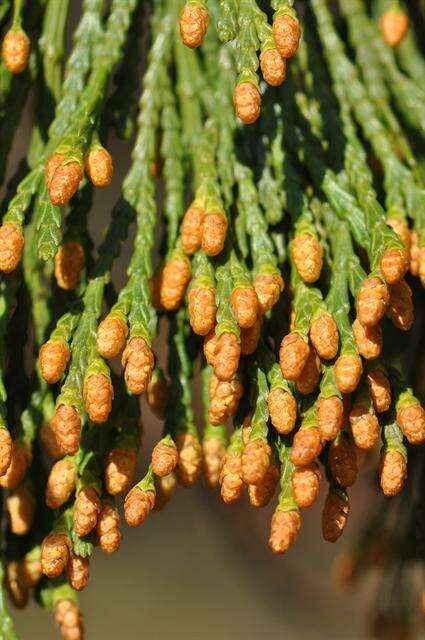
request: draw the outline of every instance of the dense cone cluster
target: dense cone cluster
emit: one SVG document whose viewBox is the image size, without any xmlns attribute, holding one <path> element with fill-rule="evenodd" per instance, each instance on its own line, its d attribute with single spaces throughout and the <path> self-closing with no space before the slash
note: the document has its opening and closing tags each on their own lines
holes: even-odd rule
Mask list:
<svg viewBox="0 0 425 640">
<path fill-rule="evenodd" d="M 166 505 L 178 486 L 191 487 L 202 476 L 229 506 L 245 494 L 253 507 L 275 503 L 269 530 L 269 549 L 282 555 L 294 544 L 302 527 L 303 511 L 313 505 L 326 484 L 322 518 L 323 538 L 336 542 L 350 519 L 350 492 L 367 456 L 385 497 L 399 495 L 425 440 L 425 411 L 400 365 L 425 285 L 424 61 L 415 37 L 423 27 L 419 5 L 410 18 L 399 2 L 338 0 L 335 15 L 324 0 L 167 0 L 156 2 L 84 0 L 70 52 L 64 57 L 69 2 L 15 2 L 9 32 L 9 2 L 0 10 L 3 68 L 0 179 L 4 180 L 7 154 L 30 88 L 34 83 L 33 126 L 26 155 L 5 192 L 0 240 L 0 485 L 4 492 L 0 567 L 11 602 L 22 609 L 33 591 L 38 602 L 53 612 L 63 639 L 83 639 L 83 621 L 76 594 L 88 585 L 90 559 L 95 545 L 108 555 L 118 550 L 123 535 L 117 500 L 122 496 L 125 521 L 134 528 Z M 94 188 L 107 188 L 113 179 L 113 161 L 105 146 L 111 131 L 131 144 L 131 162 L 98 247 L 90 232 Z M 142 439 L 140 396 L 164 425 L 152 452 L 140 454 Z M 124 282 L 118 289 L 112 276 L 128 235 L 132 250 Z M 203 423 L 195 421 L 193 394 L 201 387 Z M 0 611 L 0 630 L 13 624 L 5 608 Z M 146 468 L 140 480 L 138 462 Z M 140 60 L 146 61 L 140 81 Z"/>
</svg>

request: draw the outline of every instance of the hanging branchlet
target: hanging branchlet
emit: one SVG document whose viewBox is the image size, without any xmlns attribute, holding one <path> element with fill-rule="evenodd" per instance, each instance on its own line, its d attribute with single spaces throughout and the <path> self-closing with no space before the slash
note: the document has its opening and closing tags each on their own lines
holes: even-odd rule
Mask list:
<svg viewBox="0 0 425 640">
<path fill-rule="evenodd" d="M 301 525 L 301 519 L 296 501 L 295 502 L 291 479 L 293 472 L 293 466 L 290 460 L 290 448 L 281 443 L 280 448 L 279 456 L 281 463 L 281 470 L 279 503 L 272 517 L 269 541 L 269 545 L 273 552 L 281 554 L 285 553 L 294 543 L 298 535 Z"/>
</svg>

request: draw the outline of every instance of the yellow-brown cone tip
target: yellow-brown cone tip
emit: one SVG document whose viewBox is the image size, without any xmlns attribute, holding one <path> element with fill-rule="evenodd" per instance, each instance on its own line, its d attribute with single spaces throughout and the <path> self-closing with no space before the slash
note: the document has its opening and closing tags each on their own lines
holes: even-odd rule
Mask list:
<svg viewBox="0 0 425 640">
<path fill-rule="evenodd" d="M 397 47 L 404 38 L 409 28 L 409 18 L 402 10 L 389 10 L 382 15 L 379 21 L 379 26 L 384 40 L 390 47 Z"/>
<path fill-rule="evenodd" d="M 269 541 L 269 546 L 274 553 L 281 554 L 285 553 L 294 543 L 298 535 L 301 525 L 301 519 L 300 514 L 296 511 L 283 511 L 277 510 L 272 517 Z"/>
<path fill-rule="evenodd" d="M 252 124 L 259 118 L 261 111 L 261 96 L 259 91 L 255 85 L 250 82 L 241 82 L 235 87 L 233 99 L 237 117 L 245 124 Z"/>
<path fill-rule="evenodd" d="M 380 484 L 384 495 L 389 496 L 397 495 L 401 490 L 407 475 L 407 464 L 403 455 L 397 451 L 387 451 L 381 455 L 380 470 Z"/>
<path fill-rule="evenodd" d="M 84 264 L 84 253 L 81 243 L 70 241 L 59 247 L 54 260 L 54 270 L 56 281 L 59 287 L 68 291 L 75 289 L 80 279 L 80 275 Z"/>
<path fill-rule="evenodd" d="M 144 491 L 137 486 L 136 486 L 127 494 L 124 505 L 125 518 L 128 524 L 133 527 L 138 526 L 143 523 L 150 512 L 153 509 L 155 501 L 155 494 L 151 491 Z"/>
<path fill-rule="evenodd" d="M 103 148 L 98 148 L 89 152 L 85 159 L 85 169 L 88 176 L 93 185 L 97 187 L 102 188 L 109 186 L 112 180 L 113 174 L 113 161 L 109 152 Z"/>
<path fill-rule="evenodd" d="M 191 48 L 196 48 L 202 44 L 207 31 L 209 19 L 208 13 L 205 7 L 188 4 L 186 4 L 181 11 L 179 19 L 181 39 L 185 45 Z"/>
<path fill-rule="evenodd" d="M 273 23 L 273 36 L 277 47 L 282 57 L 286 59 L 293 57 L 298 49 L 301 33 L 300 24 L 296 18 L 284 14 L 277 17 Z"/>
<path fill-rule="evenodd" d="M 282 57 L 277 48 L 271 48 L 262 53 L 260 58 L 261 70 L 265 81 L 271 86 L 280 86 L 284 81 L 286 77 L 286 60 Z"/>
<path fill-rule="evenodd" d="M 16 224 L 8 223 L 0 226 L 0 272 L 9 273 L 15 270 L 20 262 L 22 255 L 24 244 L 24 237 L 22 231 Z"/>
<path fill-rule="evenodd" d="M 24 71 L 27 66 L 30 52 L 30 42 L 25 32 L 21 29 L 18 30 L 10 29 L 3 40 L 2 49 L 2 58 L 5 65 L 12 74 L 18 74 Z"/>
</svg>

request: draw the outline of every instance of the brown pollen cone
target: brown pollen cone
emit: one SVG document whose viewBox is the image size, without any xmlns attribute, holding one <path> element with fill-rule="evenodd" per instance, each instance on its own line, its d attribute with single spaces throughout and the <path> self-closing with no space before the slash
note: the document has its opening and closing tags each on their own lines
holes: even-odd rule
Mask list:
<svg viewBox="0 0 425 640">
<path fill-rule="evenodd" d="M 235 319 L 239 326 L 243 329 L 248 329 L 252 327 L 257 320 L 258 308 L 258 299 L 255 290 L 251 287 L 237 287 L 232 291 L 231 298 L 231 303 Z"/>
<path fill-rule="evenodd" d="M 60 206 L 65 206 L 76 192 L 83 177 L 83 172 L 79 163 L 75 161 L 66 162 L 66 161 L 58 165 L 55 169 L 48 185 L 49 196 L 53 205 Z"/>
<path fill-rule="evenodd" d="M 33 493 L 27 485 L 21 485 L 8 495 L 7 500 L 7 508 L 10 520 L 10 529 L 13 534 L 18 535 L 25 535 L 30 531 L 33 521 L 36 505 L 36 501 Z"/>
<path fill-rule="evenodd" d="M 299 393 L 303 395 L 307 395 L 313 392 L 319 382 L 321 375 L 321 362 L 314 348 L 310 348 L 310 352 L 306 362 L 300 375 L 296 381 L 296 388 Z"/>
<path fill-rule="evenodd" d="M 389 496 L 397 495 L 401 490 L 407 475 L 407 464 L 403 455 L 398 451 L 392 451 L 390 450 L 385 452 L 381 455 L 380 468 L 379 472 L 380 476 L 380 484 L 384 495 Z"/>
<path fill-rule="evenodd" d="M 235 108 L 237 117 L 245 124 L 252 124 L 259 118 L 261 111 L 261 96 L 259 91 L 255 85 L 249 81 L 245 81 L 236 85 L 233 96 L 233 101 Z"/>
<path fill-rule="evenodd" d="M 351 409 L 349 417 L 352 434 L 355 444 L 359 449 L 366 450 L 371 450 L 375 445 L 379 437 L 379 424 L 376 416 L 367 409 L 369 408 L 357 402 Z"/>
<path fill-rule="evenodd" d="M 227 453 L 225 457 L 219 480 L 221 487 L 221 499 L 227 504 L 231 504 L 237 501 L 241 496 L 244 484 L 242 477 L 242 460 L 240 456 Z"/>
<path fill-rule="evenodd" d="M 41 346 L 39 355 L 39 359 L 41 374 L 44 380 L 49 384 L 53 384 L 59 381 L 64 373 L 70 357 L 70 350 L 68 344 L 61 340 L 49 340 Z"/>
<path fill-rule="evenodd" d="M 214 356 L 214 373 L 219 380 L 226 381 L 230 381 L 236 373 L 239 365 L 239 361 L 241 353 L 241 347 L 238 339 L 236 335 L 232 333 L 223 333 L 217 340 Z"/>
<path fill-rule="evenodd" d="M 206 255 L 213 257 L 218 255 L 223 250 L 227 234 L 228 225 L 228 221 L 224 213 L 210 213 L 206 212 L 202 225 L 202 248 Z"/>
<path fill-rule="evenodd" d="M 79 448 L 81 429 L 81 419 L 78 413 L 74 407 L 67 405 L 60 405 L 56 410 L 52 423 L 52 427 L 56 436 L 59 445 L 67 455 L 71 455 L 75 454 Z"/>
<path fill-rule="evenodd" d="M 317 405 L 317 422 L 320 432 L 322 440 L 329 441 L 333 441 L 338 435 L 344 424 L 344 406 L 342 401 L 338 396 L 333 396 L 328 398 L 319 398 Z"/>
<path fill-rule="evenodd" d="M 282 277 L 277 273 L 260 273 L 255 277 L 253 285 L 257 295 L 259 310 L 262 315 L 266 314 L 276 303 L 279 299 L 284 287 L 284 283 Z"/>
<path fill-rule="evenodd" d="M 241 329 L 240 340 L 241 355 L 249 355 L 253 354 L 256 349 L 261 335 L 262 325 L 262 317 L 258 316 L 254 324 L 250 328 L 246 329 Z"/>
<path fill-rule="evenodd" d="M 198 439 L 195 435 L 188 433 L 177 434 L 176 443 L 178 454 L 177 476 L 180 485 L 185 486 L 191 486 L 196 482 L 201 470 L 202 460 L 202 449 Z"/>
<path fill-rule="evenodd" d="M 363 371 L 362 362 L 360 356 L 350 355 L 341 355 L 337 360 L 334 366 L 335 383 L 341 393 L 348 394 L 354 392 L 358 385 Z"/>
<path fill-rule="evenodd" d="M 120 529 L 120 516 L 117 510 L 112 506 L 106 502 L 103 505 L 97 521 L 96 530 L 97 535 L 100 546 L 103 552 L 109 554 L 116 552 L 119 548 L 122 536 Z"/>
<path fill-rule="evenodd" d="M 212 425 L 217 425 L 224 424 L 228 417 L 235 415 L 240 399 L 243 393 L 243 387 L 239 380 L 235 379 L 228 382 L 219 381 L 215 375 L 211 376 L 209 389 L 210 393 L 209 420 Z"/>
<path fill-rule="evenodd" d="M 89 558 L 83 558 L 83 557 L 71 554 L 71 555 L 66 568 L 67 580 L 72 588 L 77 591 L 82 591 L 87 586 L 89 578 Z"/>
<path fill-rule="evenodd" d="M 299 508 L 310 508 L 316 500 L 318 496 L 320 488 L 320 482 L 321 476 L 319 467 L 316 463 L 312 463 L 306 466 L 296 468 L 292 477 L 292 486 L 294 494 L 294 498 Z"/>
<path fill-rule="evenodd" d="M 189 320 L 193 331 L 198 335 L 204 336 L 214 329 L 216 312 L 215 289 L 211 287 L 200 285 L 191 288 L 188 295 L 188 306 Z"/>
<path fill-rule="evenodd" d="M 169 475 L 175 468 L 179 460 L 179 456 L 176 447 L 167 445 L 166 443 L 160 441 L 154 447 L 151 460 L 152 468 L 155 474 L 161 477 Z"/>
<path fill-rule="evenodd" d="M 200 206 L 192 206 L 185 212 L 181 226 L 181 235 L 183 250 L 188 255 L 192 255 L 201 247 L 202 241 L 202 224 L 205 216 L 205 212 Z"/>
<path fill-rule="evenodd" d="M 2 45 L 2 59 L 9 72 L 13 74 L 18 74 L 22 72 L 26 69 L 28 62 L 30 50 L 30 42 L 25 32 L 21 29 L 18 30 L 10 29 L 4 37 Z"/>
<path fill-rule="evenodd" d="M 4 475 L 0 477 L 0 486 L 6 489 L 13 490 L 21 483 L 27 470 L 31 463 L 32 457 L 31 453 L 25 445 L 19 442 L 13 442 L 12 446 L 11 461 Z"/>
<path fill-rule="evenodd" d="M 257 439 L 247 443 L 243 450 L 242 457 L 242 475 L 244 483 L 248 485 L 256 485 L 262 483 L 266 475 L 270 465 L 271 451 L 270 447 L 266 441 L 261 439 Z"/>
<path fill-rule="evenodd" d="M 110 359 L 119 355 L 124 348 L 128 332 L 127 324 L 117 317 L 111 316 L 107 316 L 100 324 L 97 331 L 96 342 L 98 352 L 102 357 Z"/>
<path fill-rule="evenodd" d="M 301 29 L 298 20 L 291 16 L 283 14 L 279 16 L 274 20 L 272 28 L 273 32 L 273 36 L 277 47 L 282 57 L 286 59 L 293 57 L 298 49 L 301 33 Z"/>
<path fill-rule="evenodd" d="M 126 522 L 131 526 L 135 527 L 143 523 L 154 506 L 155 500 L 155 494 L 151 491 L 144 491 L 136 485 L 136 486 L 132 488 L 125 498 L 124 509 Z"/>
<path fill-rule="evenodd" d="M 65 159 L 65 156 L 63 154 L 55 153 L 50 156 L 45 165 L 44 170 L 44 178 L 46 187 L 49 188 L 51 181 L 56 170 L 62 163 Z"/>
<path fill-rule="evenodd" d="M 105 488 L 110 495 L 117 495 L 123 492 L 134 479 L 137 465 L 137 452 L 132 449 L 125 449 L 117 447 L 108 452 L 105 463 L 104 476 Z"/>
<path fill-rule="evenodd" d="M 146 397 L 148 405 L 158 418 L 163 419 L 165 416 L 169 395 L 167 381 L 161 376 L 153 376 L 151 379 L 147 387 Z"/>
<path fill-rule="evenodd" d="M 358 472 L 356 455 L 356 451 L 352 444 L 344 437 L 340 437 L 330 445 L 328 455 L 328 462 L 334 479 L 343 487 L 348 487 L 353 485 L 356 481 Z"/>
<path fill-rule="evenodd" d="M 161 274 L 160 291 L 160 302 L 163 308 L 170 312 L 178 309 L 183 299 L 188 285 L 191 279 L 191 271 L 190 264 L 187 259 L 176 257 L 170 260 L 164 267 Z"/>
<path fill-rule="evenodd" d="M 399 45 L 406 35 L 409 28 L 409 17 L 402 11 L 395 9 L 386 11 L 381 17 L 379 21 L 379 27 L 385 43 L 391 47 L 395 47 Z"/>
<path fill-rule="evenodd" d="M 321 359 L 327 360 L 332 359 L 336 356 L 339 344 L 339 336 L 337 326 L 333 317 L 328 312 L 322 312 L 313 317 L 310 328 L 309 334 L 311 342 Z"/>
<path fill-rule="evenodd" d="M 76 468 L 74 462 L 67 458 L 63 458 L 54 464 L 50 472 L 46 486 L 45 494 L 45 498 L 47 506 L 52 509 L 57 509 L 67 501 L 75 490 L 76 486 Z"/>
<path fill-rule="evenodd" d="M 260 64 L 263 77 L 266 82 L 271 86 L 280 86 L 284 81 L 286 77 L 286 60 L 283 59 L 277 48 L 271 48 L 263 52 L 260 57 Z"/>
<path fill-rule="evenodd" d="M 352 327 L 353 333 L 357 348 L 361 356 L 367 360 L 375 359 L 379 356 L 382 350 L 383 342 L 382 329 L 379 323 L 373 326 L 363 326 L 357 317 L 353 322 Z"/>
<path fill-rule="evenodd" d="M 39 434 L 40 439 L 45 450 L 49 457 L 51 457 L 54 461 L 64 457 L 65 453 L 59 444 L 57 440 L 56 435 L 52 428 L 51 423 L 46 422 L 42 424 Z"/>
<path fill-rule="evenodd" d="M 260 484 L 252 484 L 248 486 L 248 493 L 250 504 L 255 507 L 260 508 L 265 506 L 269 503 L 273 496 L 280 476 L 280 469 L 278 465 L 271 461 L 268 469 Z"/>
<path fill-rule="evenodd" d="M 407 331 L 412 327 L 414 320 L 414 307 L 412 299 L 412 291 L 409 285 L 403 279 L 400 282 L 389 287 L 390 300 L 388 310 L 389 315 L 394 325 L 399 329 L 403 331 Z"/>
<path fill-rule="evenodd" d="M 391 285 L 400 282 L 408 270 L 409 264 L 409 260 L 408 251 L 404 248 L 402 249 L 390 249 L 385 251 L 380 261 L 380 268 L 383 276 L 386 282 Z"/>
<path fill-rule="evenodd" d="M 125 369 L 124 374 L 125 379 L 128 390 L 134 394 L 139 395 L 145 391 L 151 378 L 154 365 L 154 357 L 152 351 L 143 338 L 137 337 L 133 337 L 128 342 L 122 356 L 122 364 Z"/>
<path fill-rule="evenodd" d="M 12 459 L 13 443 L 10 434 L 8 430 L 4 428 L 0 428 L 0 477 L 5 475 L 11 463 Z"/>
<path fill-rule="evenodd" d="M 86 409 L 90 419 L 97 424 L 106 422 L 112 409 L 112 403 L 114 395 L 113 387 L 109 378 L 101 374 L 93 373 L 88 376 L 84 382 L 84 400 Z"/>
<path fill-rule="evenodd" d="M 397 423 L 410 444 L 418 445 L 425 442 L 425 410 L 420 404 L 414 404 L 413 405 L 400 408 L 397 412 Z"/>
<path fill-rule="evenodd" d="M 326 499 L 322 517 L 322 534 L 324 539 L 329 542 L 335 542 L 341 535 L 347 522 L 349 513 L 349 505 L 348 501 L 343 499 L 336 491 L 330 489 Z"/>
<path fill-rule="evenodd" d="M 279 358 L 281 371 L 285 379 L 295 381 L 299 378 L 306 364 L 310 354 L 310 348 L 307 342 L 303 338 L 302 336 L 294 332 L 286 335 L 283 339 L 280 347 Z"/>
<path fill-rule="evenodd" d="M 24 237 L 21 229 L 16 225 L 12 223 L 7 223 L 0 226 L 0 271 L 7 273 L 14 271 L 17 267 L 21 260 L 24 243 Z"/>
<path fill-rule="evenodd" d="M 68 535 L 52 533 L 44 538 L 41 548 L 41 564 L 43 574 L 50 578 L 58 577 L 65 569 L 69 559 L 71 548 L 71 542 Z"/>
<path fill-rule="evenodd" d="M 203 472 L 205 481 L 208 486 L 213 489 L 219 486 L 219 480 L 226 452 L 226 448 L 223 442 L 220 438 L 208 438 L 203 440 L 202 445 L 203 456 L 202 461 Z"/>
<path fill-rule="evenodd" d="M 391 217 L 386 220 L 387 224 L 391 227 L 402 241 L 408 251 L 410 247 L 411 237 L 411 233 L 409 228 L 406 223 L 402 218 L 395 217 Z"/>
<path fill-rule="evenodd" d="M 75 505 L 73 517 L 73 529 L 81 538 L 87 535 L 93 530 L 97 523 L 98 517 L 102 508 L 102 504 L 96 490 L 92 487 L 86 487 L 80 490 L 75 501 Z"/>
<path fill-rule="evenodd" d="M 374 408 L 377 413 L 381 413 L 387 411 L 391 404 L 391 389 L 389 381 L 384 372 L 378 368 L 368 372 L 366 377 L 367 383 L 374 407 Z"/>
<path fill-rule="evenodd" d="M 92 184 L 97 187 L 101 188 L 109 186 L 111 184 L 113 175 L 113 162 L 111 154 L 104 148 L 96 148 L 88 153 L 84 160 L 85 170 Z"/>
<path fill-rule="evenodd" d="M 63 640 L 83 640 L 84 634 L 84 630 L 82 616 L 78 608 L 75 603 L 69 600 L 61 600 L 56 603 L 55 608 L 55 619 L 60 629 L 60 632 Z"/>
<path fill-rule="evenodd" d="M 297 414 L 297 403 L 293 395 L 287 391 L 281 388 L 275 388 L 270 391 L 267 401 L 270 418 L 272 424 L 278 433 L 283 434 L 287 434 L 292 431 L 295 425 Z"/>
<path fill-rule="evenodd" d="M 316 427 L 300 429 L 295 433 L 290 457 L 293 464 L 298 467 L 304 467 L 315 461 L 316 458 L 320 455 L 322 448 L 320 430 Z"/>
<path fill-rule="evenodd" d="M 20 609 L 25 608 L 28 602 L 29 594 L 29 588 L 25 581 L 25 577 L 22 568 L 22 564 L 16 561 L 12 561 L 7 564 L 5 572 L 5 585 L 9 596 L 15 608 Z"/>
<path fill-rule="evenodd" d="M 323 264 L 323 248 L 319 241 L 312 234 L 303 233 L 295 236 L 291 246 L 291 253 L 292 259 L 301 278 L 308 283 L 314 283 L 319 279 Z"/>
<path fill-rule="evenodd" d="M 203 344 L 203 352 L 207 362 L 209 365 L 214 366 L 215 360 L 215 352 L 217 344 L 217 338 L 213 329 L 204 337 Z"/>
<path fill-rule="evenodd" d="M 269 546 L 274 553 L 283 554 L 293 545 L 298 535 L 301 525 L 301 518 L 298 511 L 285 511 L 277 510 L 273 515 L 271 523 L 271 527 L 269 541 Z"/>
<path fill-rule="evenodd" d="M 84 264 L 84 253 L 82 245 L 79 242 L 69 241 L 59 247 L 54 259 L 54 272 L 57 284 L 61 288 L 68 291 L 75 289 L 79 281 L 82 268 Z"/>
<path fill-rule="evenodd" d="M 389 301 L 389 292 L 386 284 L 380 278 L 374 277 L 368 277 L 363 282 L 357 297 L 357 310 L 358 318 L 361 324 L 369 327 L 378 324 L 385 314 Z"/>
<path fill-rule="evenodd" d="M 180 33 L 182 41 L 185 45 L 191 48 L 195 48 L 202 44 L 207 31 L 209 18 L 207 10 L 203 7 L 189 4 L 186 4 L 182 9 L 180 13 L 179 23 L 180 27 Z"/>
</svg>

